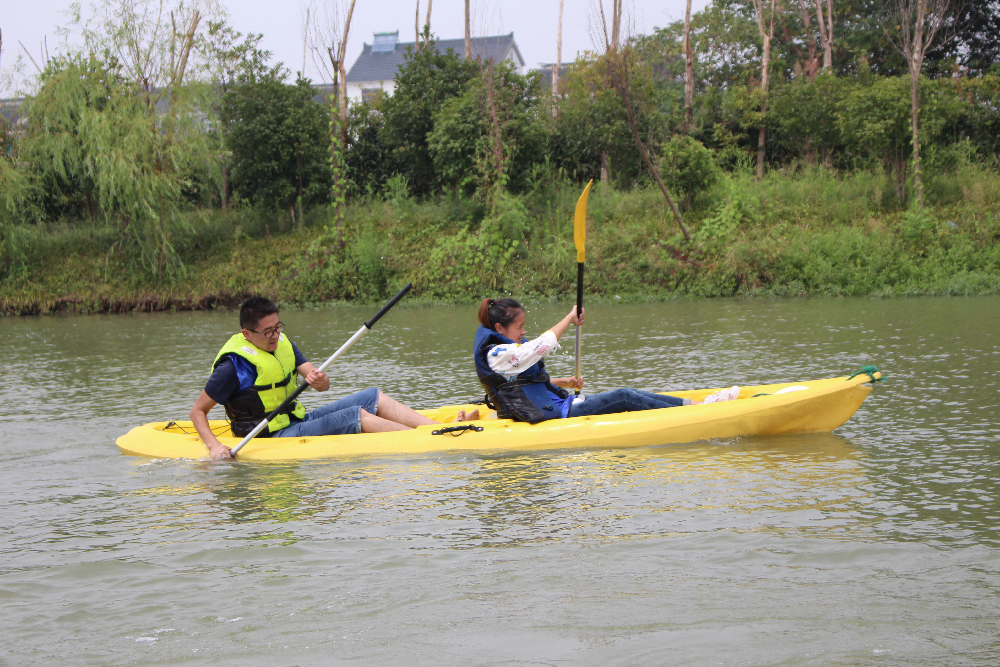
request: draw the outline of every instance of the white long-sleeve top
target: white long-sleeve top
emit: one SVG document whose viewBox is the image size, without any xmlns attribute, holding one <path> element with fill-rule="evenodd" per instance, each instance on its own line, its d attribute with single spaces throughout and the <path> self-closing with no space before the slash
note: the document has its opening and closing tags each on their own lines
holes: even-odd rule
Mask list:
<svg viewBox="0 0 1000 667">
<path fill-rule="evenodd" d="M 522 344 L 503 344 L 495 346 L 487 353 L 487 361 L 490 368 L 495 372 L 506 377 L 509 382 L 543 358 L 548 353 L 559 348 L 558 339 L 552 331 L 548 330 L 536 339 Z"/>
</svg>

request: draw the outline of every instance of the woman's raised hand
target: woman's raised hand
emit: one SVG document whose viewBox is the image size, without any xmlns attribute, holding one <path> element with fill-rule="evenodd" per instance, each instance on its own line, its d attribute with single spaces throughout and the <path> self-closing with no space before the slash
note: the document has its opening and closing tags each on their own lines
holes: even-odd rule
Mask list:
<svg viewBox="0 0 1000 667">
<path fill-rule="evenodd" d="M 584 319 L 585 309 L 582 310 L 580 316 L 577 318 L 577 309 L 575 305 L 572 310 L 556 325 L 551 329 L 555 334 L 557 339 L 562 336 L 571 324 L 579 325 L 583 323 Z"/>
</svg>

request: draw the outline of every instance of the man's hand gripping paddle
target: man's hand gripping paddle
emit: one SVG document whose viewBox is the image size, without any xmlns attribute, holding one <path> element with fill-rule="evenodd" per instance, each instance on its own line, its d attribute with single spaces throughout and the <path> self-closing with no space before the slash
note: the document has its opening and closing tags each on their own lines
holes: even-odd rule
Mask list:
<svg viewBox="0 0 1000 667">
<path fill-rule="evenodd" d="M 378 320 L 382 317 L 412 289 L 412 283 L 408 283 L 398 293 L 369 320 L 363 324 L 361 328 L 319 367 L 318 371 L 323 372 L 341 355 L 376 324 Z M 245 437 L 241 442 L 231 449 L 231 454 L 235 456 L 237 452 L 267 426 L 269 422 L 288 407 L 301 393 L 308 385 L 303 383 Z"/>
<path fill-rule="evenodd" d="M 577 318 L 583 311 L 583 285 L 585 258 L 586 232 L 586 217 L 588 196 L 593 181 L 591 180 L 581 195 L 576 206 L 574 221 L 574 241 L 577 252 L 578 275 L 577 288 Z M 577 379 L 581 378 L 581 335 L 580 328 L 578 324 L 576 328 L 575 369 L 575 375 Z M 576 388 L 575 394 L 580 395 L 580 389 Z"/>
</svg>

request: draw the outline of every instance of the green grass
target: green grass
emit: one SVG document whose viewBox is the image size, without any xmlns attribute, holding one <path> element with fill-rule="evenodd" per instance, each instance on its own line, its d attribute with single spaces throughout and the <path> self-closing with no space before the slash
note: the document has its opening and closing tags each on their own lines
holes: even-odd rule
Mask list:
<svg viewBox="0 0 1000 667">
<path fill-rule="evenodd" d="M 572 215 L 581 186 L 563 183 L 503 202 L 493 213 L 479 201 L 443 197 L 423 203 L 405 199 L 360 202 L 348 206 L 343 229 L 345 244 L 340 246 L 325 209 L 312 210 L 301 228 L 293 229 L 285 218 L 252 211 L 192 211 L 169 237 L 184 267 L 168 280 L 141 270 L 118 226 L 80 221 L 43 226 L 9 225 L 0 230 L 0 313 L 19 314 L 206 308 L 235 305 L 248 294 L 264 294 L 286 303 L 311 304 L 340 300 L 375 303 L 411 279 L 417 299 L 436 302 L 469 302 L 500 293 L 556 299 L 575 295 L 575 254 L 572 238 Z M 745 174 L 729 174 L 697 199 L 685 216 L 695 240 L 686 244 L 657 189 L 622 191 L 596 186 L 590 197 L 586 289 L 591 299 L 628 301 L 744 295 L 895 295 L 1000 293 L 1000 176 L 989 167 L 968 165 L 955 172 L 929 178 L 924 191 L 929 206 L 923 215 L 902 208 L 890 180 L 877 171 L 842 174 L 822 168 L 775 170 L 758 183 Z"/>
</svg>

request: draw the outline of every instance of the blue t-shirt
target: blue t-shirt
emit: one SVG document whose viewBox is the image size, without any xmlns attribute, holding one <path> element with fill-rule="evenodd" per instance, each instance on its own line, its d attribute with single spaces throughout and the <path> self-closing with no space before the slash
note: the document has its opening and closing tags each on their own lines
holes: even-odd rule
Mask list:
<svg viewBox="0 0 1000 667">
<path fill-rule="evenodd" d="M 246 390 L 256 384 L 257 374 L 256 367 L 250 362 L 236 354 L 228 354 L 220 362 L 213 372 L 206 384 L 205 389 L 206 394 L 214 401 L 219 404 L 226 404 L 238 391 Z M 292 341 L 296 369 L 308 361 Z"/>
<path fill-rule="evenodd" d="M 574 399 L 572 394 L 568 397 L 564 399 L 556 395 L 552 392 L 548 391 L 554 405 L 557 406 L 560 411 L 562 418 L 568 418 L 570 408 Z"/>
</svg>

